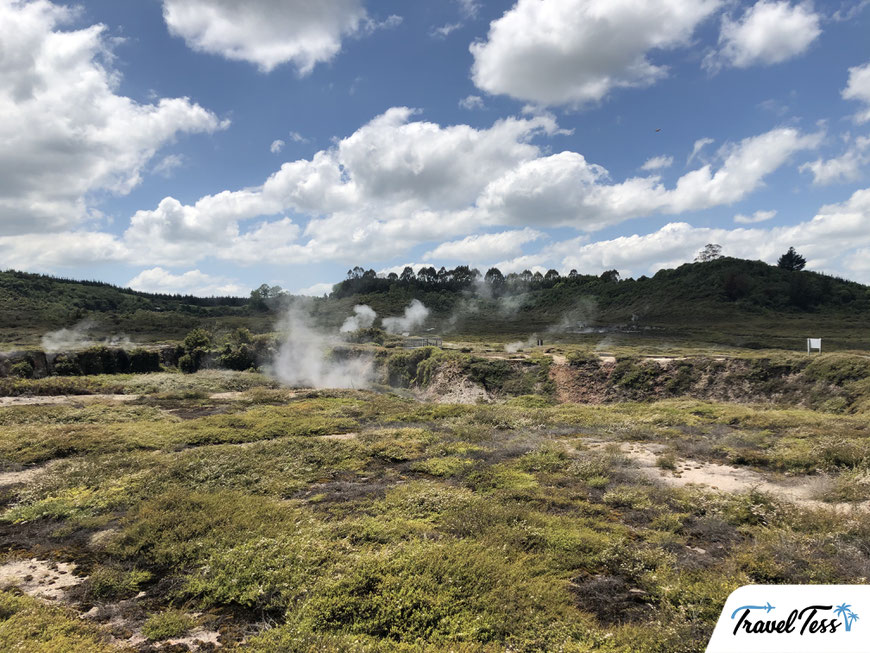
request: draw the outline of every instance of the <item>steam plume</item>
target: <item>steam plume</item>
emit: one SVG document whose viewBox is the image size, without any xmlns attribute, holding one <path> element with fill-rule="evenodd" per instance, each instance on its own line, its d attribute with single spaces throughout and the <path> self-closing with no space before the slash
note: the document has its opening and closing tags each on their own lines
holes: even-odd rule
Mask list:
<svg viewBox="0 0 870 653">
<path fill-rule="evenodd" d="M 282 382 L 291 386 L 321 388 L 359 388 L 368 386 L 373 378 L 373 364 L 370 357 L 353 357 L 336 359 L 330 349 L 341 343 L 336 335 L 325 334 L 312 326 L 308 313 L 302 304 L 298 303 L 290 306 L 278 328 L 287 334 L 272 364 L 271 371 Z"/>
<path fill-rule="evenodd" d="M 340 328 L 341 333 L 353 332 L 362 329 L 371 327 L 377 315 L 373 309 L 366 305 L 356 305 L 354 308 L 354 315 L 348 317 Z"/>
<path fill-rule="evenodd" d="M 385 330 L 392 334 L 409 332 L 413 330 L 424 323 L 428 316 L 430 311 L 418 299 L 414 299 L 405 309 L 403 317 L 390 317 L 382 319 L 382 324 Z"/>
</svg>

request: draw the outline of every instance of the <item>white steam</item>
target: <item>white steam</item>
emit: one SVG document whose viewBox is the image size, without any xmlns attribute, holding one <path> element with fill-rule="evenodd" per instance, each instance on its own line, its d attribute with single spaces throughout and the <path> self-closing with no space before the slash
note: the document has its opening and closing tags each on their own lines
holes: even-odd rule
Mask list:
<svg viewBox="0 0 870 653">
<path fill-rule="evenodd" d="M 415 298 L 405 309 L 403 317 L 390 317 L 381 319 L 383 327 L 387 332 L 395 334 L 410 332 L 423 324 L 429 315 L 429 309 L 421 302 Z"/>
<path fill-rule="evenodd" d="M 81 349 L 85 348 L 93 344 L 93 340 L 89 336 L 87 332 L 93 325 L 91 321 L 86 320 L 70 328 L 64 328 L 44 334 L 41 339 L 41 343 L 43 351 L 51 353 Z"/>
<path fill-rule="evenodd" d="M 95 328 L 97 324 L 92 320 L 86 319 L 69 328 L 64 328 L 44 334 L 41 339 L 42 350 L 47 353 L 54 353 L 80 350 L 96 345 L 103 345 L 111 347 L 129 348 L 134 345 L 127 336 L 123 335 L 109 337 L 101 340 L 96 340 L 90 335 L 89 331 Z"/>
<path fill-rule="evenodd" d="M 272 364 L 271 371 L 282 382 L 293 387 L 334 388 L 366 388 L 372 381 L 374 374 L 372 358 L 365 356 L 353 356 L 345 358 L 336 358 L 332 349 L 342 343 L 337 336 L 324 333 L 312 326 L 308 313 L 301 304 L 295 304 L 290 306 L 278 329 L 287 334 Z"/>
<path fill-rule="evenodd" d="M 356 305 L 354 308 L 354 315 L 348 317 L 340 328 L 340 333 L 347 333 L 371 327 L 377 316 L 376 312 L 370 307 L 366 305 Z"/>
<path fill-rule="evenodd" d="M 525 342 L 519 341 L 512 342 L 505 345 L 505 353 L 516 353 L 521 350 L 537 346 L 538 340 L 539 339 L 537 334 L 532 334 Z"/>
</svg>

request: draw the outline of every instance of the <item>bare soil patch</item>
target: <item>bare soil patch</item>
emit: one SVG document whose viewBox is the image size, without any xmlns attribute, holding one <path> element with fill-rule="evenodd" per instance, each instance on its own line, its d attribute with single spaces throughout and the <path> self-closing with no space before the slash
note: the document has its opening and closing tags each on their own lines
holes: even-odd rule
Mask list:
<svg viewBox="0 0 870 653">
<path fill-rule="evenodd" d="M 678 461 L 676 470 L 661 469 L 657 464 L 658 456 L 666 450 L 666 446 L 661 444 L 622 443 L 621 448 L 623 453 L 636 464 L 641 474 L 651 479 L 673 487 L 698 486 L 729 493 L 736 493 L 756 490 L 805 507 L 830 507 L 847 510 L 853 507 L 866 508 L 870 507 L 870 501 L 859 504 L 839 503 L 827 503 L 813 498 L 819 494 L 819 485 L 825 481 L 819 478 L 802 478 L 789 481 L 774 480 L 751 469 L 687 459 Z"/>
<path fill-rule="evenodd" d="M 42 599 L 55 601 L 63 598 L 67 590 L 82 583 L 85 579 L 77 576 L 73 573 L 76 567 L 74 563 L 54 562 L 32 558 L 31 559 L 10 561 L 0 566 L 0 588 L 11 587 L 16 587 L 26 594 Z"/>
</svg>

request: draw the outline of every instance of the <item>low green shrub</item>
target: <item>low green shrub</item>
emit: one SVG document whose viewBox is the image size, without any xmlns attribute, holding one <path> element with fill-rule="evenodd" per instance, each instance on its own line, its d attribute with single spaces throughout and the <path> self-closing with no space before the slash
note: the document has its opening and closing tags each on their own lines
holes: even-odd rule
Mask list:
<svg viewBox="0 0 870 653">
<path fill-rule="evenodd" d="M 193 617 L 178 609 L 170 609 L 162 612 L 151 615 L 145 622 L 142 627 L 142 634 L 150 641 L 158 641 L 181 636 L 187 633 L 196 626 L 196 621 Z"/>
</svg>

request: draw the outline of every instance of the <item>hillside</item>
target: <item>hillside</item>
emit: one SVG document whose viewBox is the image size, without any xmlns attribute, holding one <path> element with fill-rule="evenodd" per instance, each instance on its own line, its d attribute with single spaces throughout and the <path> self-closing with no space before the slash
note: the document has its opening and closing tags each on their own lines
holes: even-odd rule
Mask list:
<svg viewBox="0 0 870 653">
<path fill-rule="evenodd" d="M 316 322 L 331 329 L 341 324 L 357 304 L 367 304 L 381 317 L 400 315 L 411 301 L 418 298 L 430 311 L 425 328 L 453 338 L 523 339 L 537 332 L 549 340 L 587 342 L 605 337 L 622 342 L 641 338 L 755 348 L 799 348 L 805 336 L 823 336 L 829 349 L 870 349 L 870 287 L 810 271 L 792 272 L 758 261 L 724 258 L 708 262 L 688 264 L 647 277 L 619 280 L 617 274 L 559 276 L 554 270 L 545 275 L 527 273 L 505 275 L 491 269 L 485 276 L 462 265 L 452 270 L 430 268 L 385 278 L 356 267 L 327 297 L 308 300 L 305 306 Z M 278 295 L 273 303 L 249 298 L 204 298 L 144 293 L 97 282 L 80 281 L 9 271 L 0 273 L 0 340 L 7 347 L 37 346 L 42 333 L 86 322 L 92 334 L 104 337 L 126 336 L 138 342 L 176 341 L 197 325 L 223 332 L 243 325 L 255 332 L 272 331 L 290 295 Z"/>
<path fill-rule="evenodd" d="M 617 338 L 626 335 L 716 343 L 752 348 L 770 347 L 795 348 L 805 336 L 817 334 L 827 337 L 829 345 L 839 349 L 870 347 L 870 334 L 865 327 L 870 319 L 870 287 L 810 271 L 792 272 L 757 261 L 723 258 L 711 262 L 687 264 L 671 270 L 662 270 L 650 278 L 616 280 L 612 274 L 533 277 L 529 275 L 509 275 L 502 280 L 452 280 L 447 272 L 442 281 L 365 278 L 352 278 L 337 285 L 329 301 L 317 308 L 333 320 L 348 313 L 355 303 L 366 303 L 381 315 L 396 315 L 414 297 L 432 310 L 434 326 L 444 334 L 520 336 L 538 332 L 559 340 L 601 339 L 601 333 Z"/>
<path fill-rule="evenodd" d="M 145 293 L 96 281 L 79 281 L 10 270 L 0 272 L 0 343 L 9 346 L 35 346 L 43 334 L 50 331 L 84 325 L 91 336 L 98 338 L 129 338 L 147 342 L 179 339 L 195 326 L 225 324 L 230 326 L 237 322 L 265 329 L 271 320 L 261 313 L 251 312 L 248 298 L 226 297 L 201 297 Z"/>
</svg>

